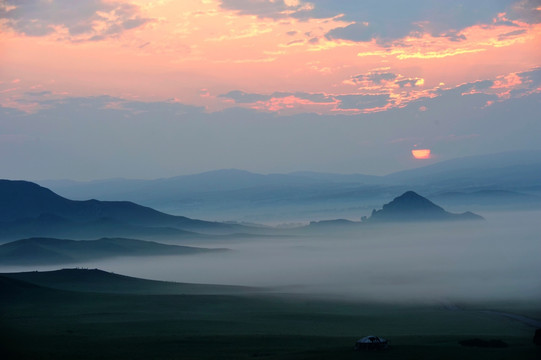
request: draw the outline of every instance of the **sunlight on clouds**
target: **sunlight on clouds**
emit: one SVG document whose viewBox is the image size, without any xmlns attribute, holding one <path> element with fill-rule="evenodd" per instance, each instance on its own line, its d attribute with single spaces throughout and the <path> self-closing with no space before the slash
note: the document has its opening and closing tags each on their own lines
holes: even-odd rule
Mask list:
<svg viewBox="0 0 541 360">
<path fill-rule="evenodd" d="M 289 7 L 295 7 L 299 5 L 300 3 L 300 1 L 298 0 L 284 0 L 285 5 Z"/>
<path fill-rule="evenodd" d="M 276 57 L 265 57 L 267 58 L 251 59 L 234 59 L 214 60 L 213 63 L 218 63 L 216 64 L 225 63 L 236 64 L 257 63 L 268 63 L 272 62 L 276 60 Z"/>
<path fill-rule="evenodd" d="M 386 50 L 379 50 L 373 51 L 361 52 L 356 55 L 359 57 L 366 57 L 370 56 L 383 57 L 393 56 L 400 60 L 411 59 L 435 59 L 448 57 L 471 53 L 474 53 L 486 51 L 486 49 L 479 48 L 477 49 L 444 49 L 436 51 L 420 51 L 422 50 L 413 51 L 409 49 L 402 49 L 398 49 Z"/>
<path fill-rule="evenodd" d="M 492 89 L 507 89 L 515 87 L 522 84 L 522 79 L 515 73 L 510 74 L 499 77 L 493 84 Z"/>
<path fill-rule="evenodd" d="M 307 99 L 303 99 L 293 96 L 288 96 L 283 98 L 273 98 L 267 101 L 258 102 L 250 106 L 252 109 L 276 112 L 283 114 L 292 114 L 299 113 L 308 108 L 312 111 L 318 112 L 318 110 L 324 112 L 334 105 L 336 105 L 336 102 L 330 103 L 319 103 Z"/>
<path fill-rule="evenodd" d="M 230 40 L 235 40 L 255 37 L 264 34 L 269 33 L 273 31 L 273 29 L 265 27 L 260 27 L 256 25 L 252 25 L 250 28 L 241 30 L 240 32 L 232 31 L 227 35 L 221 35 L 217 37 L 204 39 L 205 41 L 214 42 L 220 42 Z"/>
<path fill-rule="evenodd" d="M 175 97 L 187 103 L 206 106 L 210 112 L 237 105 L 226 100 L 200 96 L 200 89 L 207 89 L 208 93 L 219 94 L 238 89 L 253 93 L 270 94 L 279 91 L 334 94 L 338 96 L 354 95 L 388 95 L 388 101 L 384 105 L 367 108 L 339 108 L 339 102 L 321 104 L 303 99 L 277 99 L 258 105 L 260 109 L 271 109 L 324 112 L 364 113 L 402 107 L 421 97 L 433 97 L 444 85 L 448 89 L 481 79 L 496 80 L 492 89 L 468 89 L 465 94 L 484 93 L 497 95 L 502 99 L 510 97 L 513 89 L 527 93 L 536 90 L 540 85 L 519 84 L 511 75 L 536 66 L 541 55 L 541 49 L 536 45 L 541 35 L 541 25 L 512 19 L 503 11 L 490 23 L 467 27 L 445 35 L 431 36 L 428 21 L 417 26 L 426 27 L 422 33 L 407 36 L 382 44 L 376 39 L 358 42 L 326 36 L 331 30 L 356 23 L 347 14 L 327 12 L 322 17 L 301 15 L 308 9 L 318 10 L 318 3 L 291 0 L 273 3 L 269 11 L 283 11 L 279 16 L 261 16 L 245 11 L 224 9 L 221 1 L 212 0 L 160 1 L 137 0 L 128 2 L 130 11 L 124 15 L 153 20 L 112 36 L 106 34 L 110 25 L 121 21 L 120 16 L 109 8 L 96 12 L 98 19 L 93 25 L 95 33 L 104 35 L 98 42 L 58 42 L 71 36 L 67 27 L 57 23 L 51 28 L 54 34 L 30 39 L 12 32 L 0 32 L 3 49 L 10 49 L 3 58 L 5 73 L 43 83 L 54 80 L 53 90 L 85 95 L 94 93 L 164 99 Z M 367 28 L 375 23 L 371 18 L 356 22 Z M 13 90 L 14 95 L 24 92 L 23 88 Z"/>
<path fill-rule="evenodd" d="M 404 52 L 396 56 L 400 60 L 413 58 L 422 59 L 427 59 L 442 58 L 470 53 L 481 52 L 486 50 L 484 49 L 456 49 L 454 50 L 432 51 L 424 52 L 408 53 Z"/>
<path fill-rule="evenodd" d="M 308 49 L 308 51 L 314 52 L 321 51 L 331 50 L 332 49 L 342 47 L 357 47 L 358 45 L 352 42 L 347 41 L 335 40 L 323 40 L 319 43 L 314 45 L 310 45 Z"/>
<path fill-rule="evenodd" d="M 397 46 L 386 49 L 381 48 L 376 50 L 362 51 L 356 54 L 359 57 L 367 57 L 371 56 L 380 57 L 394 57 L 399 60 L 414 59 L 437 59 L 486 51 L 490 48 L 495 47 L 506 47 L 511 46 L 517 43 L 523 43 L 529 39 L 538 38 L 540 34 L 538 29 L 539 25 L 531 26 L 522 23 L 518 23 L 518 25 L 493 27 L 481 26 L 476 25 L 463 30 L 462 33 L 467 40 L 459 42 L 450 42 L 446 38 L 436 37 L 426 34 L 421 37 L 406 37 L 400 43 L 407 46 Z M 506 37 L 511 31 L 515 32 L 516 36 Z M 516 26 L 523 26 L 524 28 L 518 33 Z"/>
</svg>

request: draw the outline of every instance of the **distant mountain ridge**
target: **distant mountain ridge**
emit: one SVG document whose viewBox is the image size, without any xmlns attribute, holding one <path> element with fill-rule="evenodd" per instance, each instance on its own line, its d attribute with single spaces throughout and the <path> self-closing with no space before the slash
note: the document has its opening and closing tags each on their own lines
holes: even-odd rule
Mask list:
<svg viewBox="0 0 541 360">
<path fill-rule="evenodd" d="M 52 189 L 62 189 L 76 195 L 76 189 L 88 191 L 84 196 L 95 195 L 100 193 L 109 195 L 122 193 L 126 194 L 150 188 L 160 188 L 167 191 L 172 195 L 176 191 L 196 192 L 201 191 L 229 191 L 264 186 L 303 185 L 311 184 L 330 183 L 383 184 L 421 182 L 431 181 L 450 174 L 456 177 L 462 177 L 466 175 L 482 178 L 487 176 L 486 171 L 498 171 L 513 168 L 525 171 L 528 175 L 532 175 L 534 179 L 524 179 L 530 182 L 541 179 L 541 175 L 535 171 L 541 169 L 541 150 L 525 150 L 493 154 L 470 156 L 441 161 L 430 165 L 399 171 L 385 175 L 370 175 L 358 173 L 343 174 L 311 171 L 298 171 L 287 173 L 281 173 L 261 174 L 239 169 L 220 169 L 194 174 L 148 180 L 115 178 L 87 181 L 59 180 L 42 180 L 37 183 Z M 524 174 L 509 173 L 515 179 L 524 178 Z"/>
<path fill-rule="evenodd" d="M 441 207 L 435 204 L 426 198 L 412 191 L 408 191 L 397 197 L 390 202 L 383 205 L 382 209 L 378 210 L 374 209 L 370 217 L 364 220 L 368 222 L 389 222 L 412 221 L 435 221 L 458 220 L 483 220 L 483 217 L 471 212 L 467 212 L 460 214 L 454 214 L 446 211 Z"/>
<path fill-rule="evenodd" d="M 525 150 L 493 154 L 473 156 L 447 160 L 419 168 L 396 172 L 385 176 L 386 180 L 393 183 L 425 185 L 430 184 L 436 184 L 440 186 L 448 186 L 468 188 L 495 186 L 501 189 L 537 186 L 541 183 L 541 150 Z"/>
<path fill-rule="evenodd" d="M 457 209 L 463 204 L 473 205 L 472 210 L 499 209 L 541 209 L 541 151 L 518 151 L 506 153 L 467 157 L 447 160 L 426 166 L 382 176 L 355 174 L 336 174 L 307 171 L 300 171 L 284 174 L 257 174 L 242 170 L 226 169 L 162 179 L 146 180 L 113 179 L 84 182 L 68 181 L 40 181 L 41 184 L 64 196 L 73 199 L 128 200 L 169 213 L 184 215 L 194 218 L 205 218 L 226 221 L 230 220 L 252 222 L 302 222 L 334 216 L 350 218 L 360 211 L 369 210 L 391 199 L 393 195 L 410 190 L 425 194 Z M 437 197 L 445 193 L 464 193 L 455 199 Z M 514 192 L 517 196 L 503 198 L 497 191 Z M 478 196 L 480 191 L 493 191 L 494 197 Z"/>
</svg>

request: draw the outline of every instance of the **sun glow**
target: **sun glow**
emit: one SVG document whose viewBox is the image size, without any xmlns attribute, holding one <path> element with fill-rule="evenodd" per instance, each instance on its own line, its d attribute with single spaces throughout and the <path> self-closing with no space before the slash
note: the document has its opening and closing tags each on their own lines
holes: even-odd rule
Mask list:
<svg viewBox="0 0 541 360">
<path fill-rule="evenodd" d="M 411 151 L 413 156 L 417 159 L 427 159 L 431 158 L 431 150 L 429 149 L 415 149 Z"/>
</svg>

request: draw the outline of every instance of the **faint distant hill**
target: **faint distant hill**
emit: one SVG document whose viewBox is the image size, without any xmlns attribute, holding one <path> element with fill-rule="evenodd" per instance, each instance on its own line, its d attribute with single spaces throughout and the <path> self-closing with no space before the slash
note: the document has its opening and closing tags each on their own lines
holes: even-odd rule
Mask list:
<svg viewBox="0 0 541 360">
<path fill-rule="evenodd" d="M 454 214 L 446 211 L 442 208 L 424 197 L 412 191 L 408 191 L 397 197 L 390 202 L 384 205 L 382 209 L 378 210 L 374 210 L 369 218 L 363 220 L 370 223 L 379 222 L 392 222 L 415 221 L 436 221 L 459 220 L 483 220 L 484 218 L 471 212 L 467 212 L 460 214 Z"/>
<path fill-rule="evenodd" d="M 445 188 L 449 191 L 460 189 L 490 190 L 494 189 L 507 190 L 541 190 L 541 151 L 536 150 L 517 151 L 459 158 L 444 161 L 434 164 L 419 168 L 392 173 L 384 177 L 385 181 L 393 183 L 437 186 L 439 189 Z"/>
<path fill-rule="evenodd" d="M 520 211 L 541 208 L 541 196 L 533 194 L 528 194 L 512 191 L 493 189 L 495 190 L 463 191 L 455 191 L 438 193 L 431 195 L 431 198 L 444 206 L 452 206 L 459 207 L 470 206 L 488 208 L 494 208 L 510 210 L 518 210 Z"/>
<path fill-rule="evenodd" d="M 21 181 L 0 180 L 0 239 L 41 236 L 52 237 L 63 237 L 92 238 L 108 236 L 161 235 L 169 235 L 173 236 L 192 235 L 196 232 L 215 234 L 228 234 L 245 231 L 250 228 L 239 225 L 227 224 L 191 219 L 186 217 L 169 215 L 131 202 L 123 201 L 100 201 L 96 200 L 78 201 L 69 200 L 58 195 L 48 189 L 31 182 Z"/>
<path fill-rule="evenodd" d="M 29 238 L 0 245 L 0 264 L 7 265 L 42 265 L 78 263 L 93 260 L 124 256 L 155 256 L 178 255 L 189 255 L 221 251 L 226 249 L 209 249 L 185 246 L 167 245 L 155 242 L 121 238 L 104 238 L 96 240 L 73 240 L 49 238 Z"/>
<path fill-rule="evenodd" d="M 302 171 L 285 174 L 259 174 L 237 169 L 220 169 L 196 174 L 149 180 L 131 179 L 107 179 L 84 182 L 65 180 L 49 180 L 39 181 L 40 184 L 71 198 L 77 199 L 96 198 L 107 200 L 129 199 L 133 201 L 166 201 L 172 198 L 201 193 L 218 193 L 237 192 L 243 189 L 268 189 L 309 187 L 327 183 L 353 183 L 357 184 L 364 183 L 368 184 L 377 182 L 380 177 L 360 174 L 336 174 Z"/>
</svg>

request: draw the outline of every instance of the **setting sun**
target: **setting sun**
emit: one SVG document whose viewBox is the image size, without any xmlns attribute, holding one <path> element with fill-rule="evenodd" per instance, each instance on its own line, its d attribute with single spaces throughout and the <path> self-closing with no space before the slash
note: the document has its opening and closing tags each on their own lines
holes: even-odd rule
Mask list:
<svg viewBox="0 0 541 360">
<path fill-rule="evenodd" d="M 412 155 L 417 159 L 427 159 L 431 158 L 431 150 L 429 149 L 416 149 L 412 150 Z"/>
</svg>

